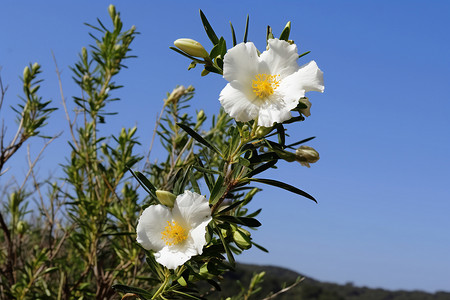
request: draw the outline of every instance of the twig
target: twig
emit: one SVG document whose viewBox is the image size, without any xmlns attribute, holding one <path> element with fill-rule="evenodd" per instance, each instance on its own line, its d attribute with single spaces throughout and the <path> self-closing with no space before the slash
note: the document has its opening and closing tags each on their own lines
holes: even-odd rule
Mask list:
<svg viewBox="0 0 450 300">
<path fill-rule="evenodd" d="M 298 280 L 291 285 L 282 289 L 276 293 L 267 297 L 261 300 L 268 300 L 273 299 L 279 295 L 288 291 L 299 284 L 303 281 L 304 281 L 305 277 L 302 277 L 302 278 Z"/>
</svg>

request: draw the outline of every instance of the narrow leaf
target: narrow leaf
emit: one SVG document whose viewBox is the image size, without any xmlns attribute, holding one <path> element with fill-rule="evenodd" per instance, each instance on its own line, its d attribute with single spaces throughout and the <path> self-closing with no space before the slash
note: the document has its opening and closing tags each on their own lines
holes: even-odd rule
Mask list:
<svg viewBox="0 0 450 300">
<path fill-rule="evenodd" d="M 247 15 L 246 24 L 244 35 L 244 37 L 243 42 L 246 43 L 247 41 L 248 34 L 249 20 L 249 15 Z"/>
<path fill-rule="evenodd" d="M 249 178 L 248 178 L 248 180 L 263 183 L 269 185 L 275 186 L 286 190 L 296 194 L 300 195 L 309 199 L 317 203 L 316 199 L 314 197 L 307 193 L 291 185 L 278 181 L 270 179 Z"/>
<path fill-rule="evenodd" d="M 197 133 L 189 127 L 181 123 L 177 123 L 178 126 L 180 127 L 193 138 L 202 144 L 206 146 L 215 152 L 220 155 L 220 152 L 212 145 Z"/>
<path fill-rule="evenodd" d="M 312 51 L 308 51 L 300 55 L 299 56 L 298 58 L 300 58 L 310 53 Z"/>
<path fill-rule="evenodd" d="M 217 179 L 211 192 L 210 199 L 210 203 L 214 205 L 220 198 L 223 194 L 226 188 L 223 183 L 224 183 L 224 177 L 220 175 Z"/>
<path fill-rule="evenodd" d="M 216 218 L 227 223 L 231 223 L 243 225 L 250 227 L 258 227 L 262 225 L 259 221 L 253 218 L 245 217 L 238 217 L 226 215 L 221 215 Z"/>
<path fill-rule="evenodd" d="M 217 36 L 211 26 L 203 12 L 200 9 L 200 14 L 201 20 L 203 24 L 205 30 L 209 38 L 214 45 L 216 45 L 219 41 L 219 39 L 217 37 Z"/>
<path fill-rule="evenodd" d="M 300 141 L 286 146 L 287 147 L 294 149 L 293 147 L 303 143 L 305 143 L 315 138 L 314 135 L 313 137 L 307 138 Z"/>
<path fill-rule="evenodd" d="M 233 47 L 237 45 L 236 37 L 234 28 L 231 22 L 230 23 L 231 31 L 232 33 Z"/>
<path fill-rule="evenodd" d="M 282 40 L 287 41 L 289 40 L 290 30 L 290 22 L 288 22 L 282 32 L 279 39 Z"/>
<path fill-rule="evenodd" d="M 231 210 L 238 206 L 244 202 L 244 200 L 239 200 L 241 201 L 237 201 L 233 203 L 224 209 L 218 212 L 222 214 Z"/>
<path fill-rule="evenodd" d="M 269 162 L 262 165 L 256 168 L 252 171 L 245 175 L 248 177 L 251 177 L 260 173 L 272 167 L 277 163 L 278 159 L 273 159 L 275 160 L 269 161 Z"/>
</svg>

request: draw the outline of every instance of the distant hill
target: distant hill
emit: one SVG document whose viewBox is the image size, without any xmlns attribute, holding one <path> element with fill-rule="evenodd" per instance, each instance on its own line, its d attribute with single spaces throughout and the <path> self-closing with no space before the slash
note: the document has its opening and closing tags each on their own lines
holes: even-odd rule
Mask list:
<svg viewBox="0 0 450 300">
<path fill-rule="evenodd" d="M 357 287 L 350 284 L 341 285 L 337 284 L 321 282 L 310 278 L 306 278 L 303 282 L 286 292 L 273 299 L 280 300 L 290 300 L 294 299 L 305 300 L 388 300 L 450 300 L 450 293 L 446 292 L 438 292 L 433 294 L 420 291 L 393 291 L 363 287 Z M 222 292 L 214 292 L 209 295 L 208 299 L 225 299 L 226 297 L 238 294 L 240 290 L 240 284 L 247 288 L 254 273 L 265 271 L 264 281 L 260 291 L 249 299 L 264 299 L 267 295 L 281 290 L 284 286 L 292 284 L 301 274 L 284 268 L 269 266 L 263 266 L 243 264 L 238 264 L 235 272 L 226 273 L 221 284 Z"/>
</svg>

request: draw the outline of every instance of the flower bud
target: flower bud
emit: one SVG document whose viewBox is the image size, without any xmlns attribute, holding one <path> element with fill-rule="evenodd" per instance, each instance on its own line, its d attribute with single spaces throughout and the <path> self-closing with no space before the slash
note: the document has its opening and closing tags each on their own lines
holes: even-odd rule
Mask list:
<svg viewBox="0 0 450 300">
<path fill-rule="evenodd" d="M 116 10 L 114 5 L 110 4 L 108 8 L 108 11 L 112 19 L 113 18 L 114 18 L 116 14 Z"/>
<path fill-rule="evenodd" d="M 250 234 L 248 231 L 241 228 L 239 228 L 233 232 L 233 239 L 237 246 L 242 249 L 245 250 L 251 248 L 252 244 L 250 240 Z"/>
<path fill-rule="evenodd" d="M 197 113 L 197 120 L 203 120 L 205 118 L 205 114 L 203 109 L 201 110 Z"/>
<path fill-rule="evenodd" d="M 205 58 L 209 57 L 209 55 L 202 45 L 198 42 L 194 40 L 186 38 L 180 38 L 182 39 L 177 39 L 174 43 L 175 46 L 186 53 L 192 56 Z"/>
<path fill-rule="evenodd" d="M 167 191 L 160 190 L 156 190 L 156 195 L 160 203 L 168 207 L 173 207 L 176 197 L 177 196 Z"/>
<path fill-rule="evenodd" d="M 312 105 L 308 99 L 309 98 L 304 97 L 302 98 L 300 98 L 299 102 L 307 106 L 306 108 L 298 110 L 305 116 L 308 117 L 311 115 L 310 111 L 311 105 Z"/>
<path fill-rule="evenodd" d="M 314 148 L 307 146 L 301 146 L 296 150 L 295 157 L 296 157 L 296 161 L 300 162 L 300 164 L 309 168 L 310 167 L 309 163 L 314 163 L 318 161 L 320 157 L 319 158 L 319 154 Z"/>
<path fill-rule="evenodd" d="M 256 137 L 258 138 L 262 138 L 264 137 L 272 131 L 273 127 L 270 127 L 258 126 L 256 130 Z"/>
<path fill-rule="evenodd" d="M 20 220 L 17 224 L 17 232 L 21 235 L 22 235 L 26 232 L 27 228 L 27 224 L 22 220 Z"/>
<path fill-rule="evenodd" d="M 27 65 L 24 69 L 23 74 L 23 79 L 24 81 L 28 81 L 28 79 L 30 76 L 30 70 L 28 66 Z"/>
<path fill-rule="evenodd" d="M 175 102 L 176 104 L 180 98 L 182 96 L 187 92 L 185 87 L 182 85 L 174 89 L 169 96 L 165 101 L 165 104 L 167 104 L 171 102 Z"/>
</svg>

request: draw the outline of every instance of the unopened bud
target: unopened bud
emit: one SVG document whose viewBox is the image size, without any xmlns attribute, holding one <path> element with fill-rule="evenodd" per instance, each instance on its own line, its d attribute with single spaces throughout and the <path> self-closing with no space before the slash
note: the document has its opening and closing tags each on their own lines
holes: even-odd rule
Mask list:
<svg viewBox="0 0 450 300">
<path fill-rule="evenodd" d="M 314 148 L 307 146 L 300 146 L 296 151 L 295 156 L 296 161 L 300 162 L 300 164 L 309 168 L 310 167 L 309 163 L 314 163 L 318 161 L 320 157 L 319 158 L 319 154 Z"/>
<path fill-rule="evenodd" d="M 205 58 L 209 57 L 209 55 L 202 45 L 198 42 L 194 40 L 186 38 L 180 38 L 182 39 L 177 39 L 174 43 L 175 46 L 186 53 L 192 56 Z"/>
<path fill-rule="evenodd" d="M 173 102 L 177 103 L 181 96 L 182 96 L 187 92 L 185 87 L 182 85 L 174 89 L 169 96 L 165 101 L 166 105 L 167 104 L 171 102 Z"/>
<path fill-rule="evenodd" d="M 238 228 L 237 230 L 233 232 L 233 239 L 237 246 L 242 249 L 245 250 L 249 249 L 252 245 L 250 238 L 250 233 L 247 231 L 241 228 Z"/>
<path fill-rule="evenodd" d="M 258 126 L 256 130 L 256 137 L 258 138 L 262 138 L 264 137 L 272 131 L 273 127 L 270 127 Z"/>
<path fill-rule="evenodd" d="M 204 119 L 205 115 L 204 110 L 200 110 L 197 114 L 197 120 L 201 120 Z"/>
<path fill-rule="evenodd" d="M 177 196 L 167 191 L 160 190 L 156 190 L 156 195 L 160 203 L 168 207 L 173 207 L 176 197 Z"/>
<path fill-rule="evenodd" d="M 312 104 L 311 103 L 308 99 L 309 98 L 304 97 L 302 98 L 300 98 L 299 102 L 306 106 L 306 108 L 300 109 L 299 110 L 304 116 L 309 117 L 311 115 L 310 110 Z"/>
<path fill-rule="evenodd" d="M 110 6 L 109 4 L 108 11 L 109 13 L 111 18 L 114 18 L 116 14 L 115 6 L 111 4 Z"/>
<path fill-rule="evenodd" d="M 22 235 L 26 232 L 27 226 L 27 224 L 22 220 L 20 220 L 17 224 L 17 232 L 21 235 Z"/>
<path fill-rule="evenodd" d="M 28 81 L 28 79 L 30 75 L 30 70 L 28 66 L 27 65 L 24 69 L 23 74 L 23 79 L 24 81 Z"/>
</svg>

